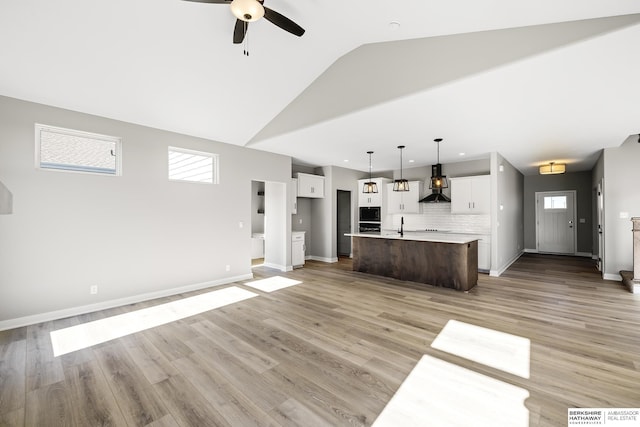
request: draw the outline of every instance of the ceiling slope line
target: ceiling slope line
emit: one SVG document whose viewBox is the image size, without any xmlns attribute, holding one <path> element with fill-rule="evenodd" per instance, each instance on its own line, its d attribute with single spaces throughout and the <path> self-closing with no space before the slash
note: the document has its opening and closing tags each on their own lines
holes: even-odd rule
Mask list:
<svg viewBox="0 0 640 427">
<path fill-rule="evenodd" d="M 640 23 L 640 14 L 618 16 L 531 26 L 425 38 L 368 44 L 359 47 L 341 57 L 333 64 L 253 137 L 244 145 L 258 148 L 261 142 L 424 91 L 529 58 L 602 36 Z"/>
</svg>

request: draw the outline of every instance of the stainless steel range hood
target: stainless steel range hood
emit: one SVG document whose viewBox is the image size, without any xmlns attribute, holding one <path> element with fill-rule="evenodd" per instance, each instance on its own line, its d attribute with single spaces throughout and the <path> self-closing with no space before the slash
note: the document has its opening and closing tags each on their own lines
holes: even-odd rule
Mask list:
<svg viewBox="0 0 640 427">
<path fill-rule="evenodd" d="M 451 202 L 451 199 L 444 194 L 442 193 L 442 189 L 433 189 L 431 194 L 430 194 L 426 196 L 418 202 L 425 203 L 430 203 L 447 202 Z"/>
</svg>

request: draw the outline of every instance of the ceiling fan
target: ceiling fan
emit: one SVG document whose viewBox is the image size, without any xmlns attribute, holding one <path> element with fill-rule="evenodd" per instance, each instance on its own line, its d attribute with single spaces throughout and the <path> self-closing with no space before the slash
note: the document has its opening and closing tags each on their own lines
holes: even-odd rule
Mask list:
<svg viewBox="0 0 640 427">
<path fill-rule="evenodd" d="M 184 0 L 196 2 L 219 4 L 229 4 L 232 12 L 237 19 L 234 28 L 233 39 L 233 43 L 238 44 L 242 43 L 245 37 L 248 27 L 248 22 L 253 22 L 263 17 L 272 23 L 284 30 L 299 37 L 303 35 L 305 30 L 293 21 L 279 13 L 269 8 L 263 6 L 264 0 Z"/>
</svg>

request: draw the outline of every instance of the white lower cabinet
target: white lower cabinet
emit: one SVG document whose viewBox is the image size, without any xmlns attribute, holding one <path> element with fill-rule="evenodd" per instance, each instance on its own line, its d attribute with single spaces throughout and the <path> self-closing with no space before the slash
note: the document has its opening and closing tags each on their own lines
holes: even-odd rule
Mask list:
<svg viewBox="0 0 640 427">
<path fill-rule="evenodd" d="M 478 241 L 478 271 L 489 272 L 491 267 L 491 243 L 490 236 L 484 234 Z"/>
<path fill-rule="evenodd" d="M 297 232 L 292 232 L 292 243 L 291 248 L 292 266 L 296 267 L 299 266 L 303 266 L 305 262 L 305 232 L 295 231 Z"/>
</svg>

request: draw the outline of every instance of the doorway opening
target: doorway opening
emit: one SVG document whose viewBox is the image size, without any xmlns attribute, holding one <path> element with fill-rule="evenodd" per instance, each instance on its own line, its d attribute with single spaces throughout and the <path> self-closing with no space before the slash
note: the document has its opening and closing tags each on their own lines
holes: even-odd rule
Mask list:
<svg viewBox="0 0 640 427">
<path fill-rule="evenodd" d="M 351 195 L 351 191 L 337 190 L 337 234 L 336 238 L 337 244 L 337 257 L 351 257 L 351 236 L 345 236 L 345 233 L 351 233 L 352 229 Z"/>
<path fill-rule="evenodd" d="M 566 254 L 574 255 L 576 250 L 576 241 L 577 237 L 576 228 L 576 190 L 569 191 L 536 192 L 536 229 L 537 251 L 541 253 Z"/>
</svg>

